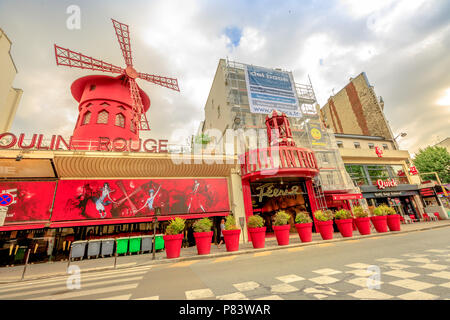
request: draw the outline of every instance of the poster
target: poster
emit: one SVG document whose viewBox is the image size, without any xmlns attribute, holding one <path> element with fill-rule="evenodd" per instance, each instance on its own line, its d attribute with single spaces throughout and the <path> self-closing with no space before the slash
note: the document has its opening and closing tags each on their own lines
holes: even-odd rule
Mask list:
<svg viewBox="0 0 450 320">
<path fill-rule="evenodd" d="M 307 125 L 308 129 L 311 139 L 311 144 L 313 145 L 324 146 L 327 144 L 326 143 L 320 124 L 314 123 L 309 122 Z"/>
<path fill-rule="evenodd" d="M 161 215 L 194 214 L 224 212 L 229 211 L 228 187 L 226 179 L 131 179 L 129 180 L 61 180 L 58 185 L 52 217 L 51 221 L 63 221 L 93 219 L 128 218 L 153 216 L 155 207 L 161 207 Z"/>
<path fill-rule="evenodd" d="M 299 104 L 293 79 L 292 73 L 259 67 L 249 65 L 245 65 L 245 76 L 248 94 L 250 109 L 251 113 L 260 113 L 267 114 L 275 109 L 286 114 L 289 117 L 300 117 L 301 115 Z"/>
<path fill-rule="evenodd" d="M 14 199 L 12 203 L 8 208 L 5 220 L 5 224 L 18 222 L 31 221 L 48 221 L 50 218 L 50 211 L 53 199 L 56 183 L 53 181 L 17 181 L 15 182 L 0 182 L 0 194 L 4 193 L 8 193 L 12 195 Z"/>
</svg>

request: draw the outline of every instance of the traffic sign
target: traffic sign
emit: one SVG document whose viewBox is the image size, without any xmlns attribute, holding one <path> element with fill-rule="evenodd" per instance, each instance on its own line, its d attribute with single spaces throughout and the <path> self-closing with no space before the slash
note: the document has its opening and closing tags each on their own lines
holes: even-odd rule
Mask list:
<svg viewBox="0 0 450 320">
<path fill-rule="evenodd" d="M 6 207 L 12 204 L 14 200 L 14 196 L 9 193 L 5 192 L 0 194 L 0 206 L 5 207 Z"/>
</svg>

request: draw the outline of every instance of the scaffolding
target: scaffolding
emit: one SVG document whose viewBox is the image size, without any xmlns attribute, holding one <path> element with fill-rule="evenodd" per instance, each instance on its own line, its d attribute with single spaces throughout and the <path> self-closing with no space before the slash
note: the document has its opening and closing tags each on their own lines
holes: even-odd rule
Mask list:
<svg viewBox="0 0 450 320">
<path fill-rule="evenodd" d="M 305 84 L 295 83 L 296 92 L 299 103 L 301 115 L 300 117 L 290 117 L 291 130 L 297 147 L 304 147 L 313 150 L 316 156 L 320 173 L 314 180 L 314 189 L 316 193 L 318 207 L 322 209 L 326 208 L 326 202 L 323 195 L 325 191 L 358 192 L 346 170 L 338 149 L 333 132 L 325 127 L 320 119 L 317 102 L 313 87 L 311 81 L 308 76 L 308 83 Z M 266 114 L 252 113 L 249 105 L 248 94 L 245 77 L 245 64 L 233 61 L 227 59 L 223 65 L 223 73 L 225 77 L 225 81 L 227 96 L 227 102 L 231 109 L 232 121 L 232 129 L 265 129 L 265 122 Z M 322 134 L 321 143 L 324 145 L 313 144 L 313 139 L 308 129 L 310 125 L 320 126 Z M 242 150 L 246 149 L 244 145 Z"/>
</svg>

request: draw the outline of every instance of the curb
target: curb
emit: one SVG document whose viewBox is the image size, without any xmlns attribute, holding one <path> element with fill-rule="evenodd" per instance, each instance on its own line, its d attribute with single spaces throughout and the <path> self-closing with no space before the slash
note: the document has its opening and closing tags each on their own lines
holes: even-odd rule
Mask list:
<svg viewBox="0 0 450 320">
<path fill-rule="evenodd" d="M 81 271 L 84 273 L 118 270 L 140 267 L 156 265 L 171 264 L 179 262 L 194 260 L 202 260 L 227 256 L 232 256 L 253 253 L 277 250 L 282 250 L 292 248 L 311 246 L 319 245 L 324 243 L 328 243 L 350 241 L 357 239 L 367 239 L 377 237 L 416 232 L 441 228 L 450 227 L 450 224 L 442 224 L 444 225 L 429 226 L 418 229 L 401 231 L 390 231 L 382 233 L 375 233 L 368 235 L 361 235 L 344 238 L 340 238 L 327 240 L 321 240 L 304 243 L 303 242 L 281 246 L 268 247 L 257 249 L 253 248 L 230 252 L 217 253 L 204 255 L 198 255 L 182 257 L 171 259 L 164 258 L 159 260 L 145 262 L 131 266 L 129 265 L 123 267 L 117 266 L 114 268 L 113 266 L 92 268 Z M 0 284 L 4 284 L 17 283 L 29 281 L 40 280 L 50 278 L 54 278 L 68 275 L 64 272 L 48 274 L 22 280 L 15 279 L 15 280 L 0 281 Z M 298 237 L 292 236 L 293 239 Z"/>
</svg>

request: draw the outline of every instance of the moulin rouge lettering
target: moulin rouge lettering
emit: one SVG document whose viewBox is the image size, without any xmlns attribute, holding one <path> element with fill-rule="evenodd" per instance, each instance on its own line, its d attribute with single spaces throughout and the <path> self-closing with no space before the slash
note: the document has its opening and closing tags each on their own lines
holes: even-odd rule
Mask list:
<svg viewBox="0 0 450 320">
<path fill-rule="evenodd" d="M 96 140 L 86 142 L 84 141 L 73 140 L 71 136 L 69 142 L 60 135 L 52 135 L 48 144 L 44 143 L 44 134 L 32 134 L 31 138 L 26 139 L 26 135 L 22 132 L 18 137 L 12 133 L 8 132 L 0 134 L 0 141 L 5 138 L 9 140 L 6 143 L 0 144 L 0 149 L 9 149 L 18 148 L 24 150 L 34 149 L 39 150 L 89 150 L 94 151 L 133 152 L 166 153 L 168 140 L 162 140 L 148 139 L 144 140 L 140 139 L 136 141 L 132 140 L 128 140 L 120 137 L 113 139 L 106 137 L 100 137 Z"/>
<path fill-rule="evenodd" d="M 378 179 L 377 182 L 378 189 L 384 189 L 388 187 L 396 187 L 398 185 L 396 181 L 394 179 L 390 179 L 384 180 Z"/>
<path fill-rule="evenodd" d="M 274 188 L 274 184 L 272 183 L 267 183 L 263 185 L 256 188 L 259 192 L 259 202 L 262 202 L 263 197 L 275 197 L 291 195 L 297 195 L 302 193 L 299 191 L 300 187 L 298 186 L 292 186 L 291 190 L 289 192 L 289 187 L 288 187 L 284 190 L 276 188 Z"/>
</svg>

